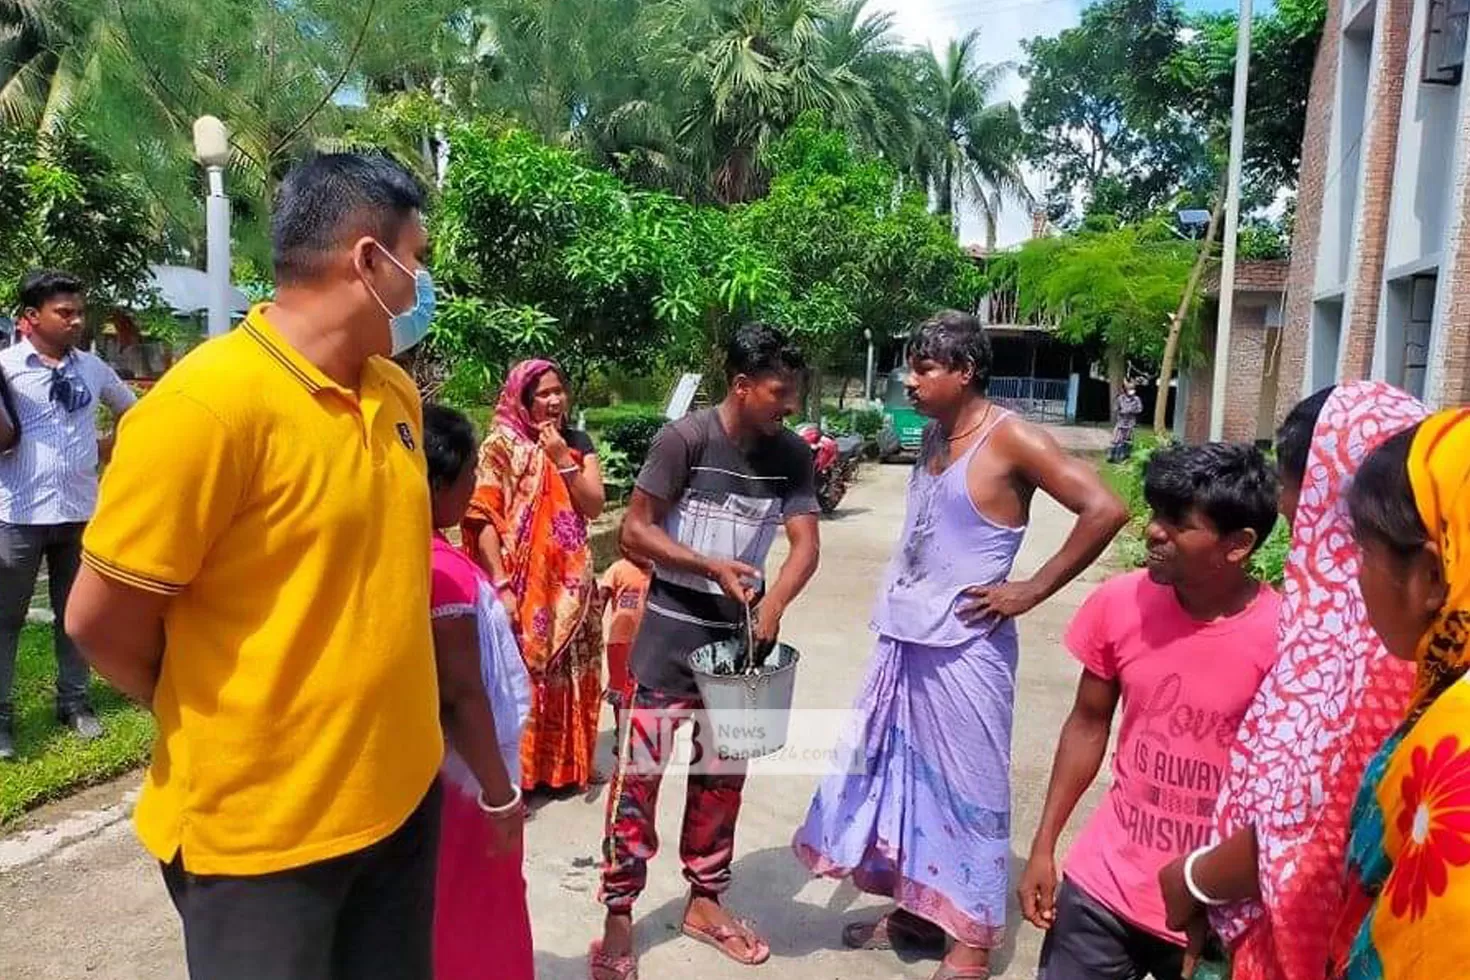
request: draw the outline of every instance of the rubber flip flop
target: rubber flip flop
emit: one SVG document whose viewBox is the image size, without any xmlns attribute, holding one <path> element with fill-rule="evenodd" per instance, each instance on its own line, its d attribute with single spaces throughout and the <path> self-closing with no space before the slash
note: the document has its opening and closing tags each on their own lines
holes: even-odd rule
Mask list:
<svg viewBox="0 0 1470 980">
<path fill-rule="evenodd" d="M 613 956 L 603 952 L 601 939 L 591 943 L 588 954 L 589 980 L 638 980 L 638 968 L 636 956 L 630 953 L 622 956 Z"/>
<path fill-rule="evenodd" d="M 758 966 L 770 959 L 770 948 L 766 941 L 754 933 L 746 923 L 737 920 L 737 928 L 718 926 L 707 929 L 703 929 L 693 926 L 686 921 L 682 925 L 681 930 L 685 936 L 717 949 L 734 962 L 749 966 Z M 727 945 L 732 940 L 740 939 L 746 947 L 753 947 L 754 951 L 746 956 L 739 955 Z"/>
</svg>

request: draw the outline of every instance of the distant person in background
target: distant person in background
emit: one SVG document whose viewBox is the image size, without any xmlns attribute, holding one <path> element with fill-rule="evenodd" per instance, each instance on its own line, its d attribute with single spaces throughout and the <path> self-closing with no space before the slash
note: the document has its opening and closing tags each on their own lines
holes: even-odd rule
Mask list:
<svg viewBox="0 0 1470 980">
<path fill-rule="evenodd" d="M 1133 449 L 1133 438 L 1138 419 L 1143 411 L 1143 402 L 1137 393 L 1135 384 L 1131 379 L 1125 382 L 1123 390 L 1117 398 L 1115 409 L 1116 419 L 1112 444 L 1109 455 L 1109 461 L 1116 463 L 1129 459 Z"/>
<path fill-rule="evenodd" d="M 519 781 L 521 730 L 531 707 L 530 679 L 519 653 L 508 615 L 482 569 L 444 536 L 441 529 L 459 526 L 475 489 L 476 436 L 470 421 L 454 410 L 434 404 L 425 406 L 424 439 L 434 523 L 431 605 L 440 695 L 448 751 L 441 772 L 444 797 L 435 903 L 435 980 L 534 980 L 534 957 L 523 867 L 523 805 Z"/>
<path fill-rule="evenodd" d="M 462 526 L 463 545 L 487 573 L 510 614 L 522 655 L 532 678 L 534 701 L 521 746 L 522 789 L 584 789 L 595 780 L 595 749 L 602 702 L 602 632 L 598 591 L 587 525 L 601 515 L 606 498 L 595 448 L 585 432 L 568 427 L 570 396 L 562 368 L 547 359 L 523 361 L 512 369 L 499 398 L 491 432 L 480 448 L 477 488 Z"/>
<path fill-rule="evenodd" d="M 100 445 L 96 414 L 99 402 L 119 417 L 135 404 L 135 396 L 114 370 L 94 354 L 76 348 L 84 333 L 85 300 L 83 282 L 68 273 L 42 270 L 27 275 L 19 289 L 23 338 L 0 353 L 0 368 L 5 380 L 4 423 L 0 427 L 0 464 L 0 761 L 15 758 L 11 694 L 20 633 L 25 623 L 43 557 L 47 568 L 58 676 L 55 707 L 58 719 L 84 739 L 96 739 L 104 733 L 87 698 L 91 671 L 63 627 L 67 601 L 80 564 L 83 531 L 97 504 Z"/>
</svg>

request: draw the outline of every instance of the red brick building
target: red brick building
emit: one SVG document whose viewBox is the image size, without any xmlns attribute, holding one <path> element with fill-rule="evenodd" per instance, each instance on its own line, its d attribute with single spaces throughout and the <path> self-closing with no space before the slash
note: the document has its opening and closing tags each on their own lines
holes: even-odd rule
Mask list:
<svg viewBox="0 0 1470 980">
<path fill-rule="evenodd" d="M 1327 21 L 1313 74 L 1304 138 L 1292 256 L 1284 290 L 1278 360 L 1257 361 L 1249 306 L 1235 315 L 1246 337 L 1233 337 L 1225 436 L 1234 439 L 1263 435 L 1302 396 L 1336 381 L 1375 378 L 1398 384 L 1437 408 L 1470 402 L 1470 96 L 1463 78 L 1470 5 L 1466 0 L 1329 0 Z M 1193 438 L 1200 386 L 1192 376 L 1184 430 Z M 1264 394 L 1271 381 L 1262 369 L 1278 374 L 1274 399 Z M 1204 418 L 1208 417 L 1208 385 L 1204 385 Z"/>
<path fill-rule="evenodd" d="M 1225 440 L 1249 442 L 1272 437 L 1280 386 L 1283 312 L 1289 264 L 1283 261 L 1238 262 L 1226 394 Z M 1201 359 L 1180 374 L 1178 403 L 1187 406 L 1183 418 L 1175 420 L 1175 433 L 1185 441 L 1198 442 L 1208 440 L 1213 372 L 1208 359 Z M 1214 352 L 1219 290 L 1219 271 L 1215 268 L 1202 283 L 1205 300 L 1201 312 L 1202 332 L 1201 351 Z"/>
</svg>

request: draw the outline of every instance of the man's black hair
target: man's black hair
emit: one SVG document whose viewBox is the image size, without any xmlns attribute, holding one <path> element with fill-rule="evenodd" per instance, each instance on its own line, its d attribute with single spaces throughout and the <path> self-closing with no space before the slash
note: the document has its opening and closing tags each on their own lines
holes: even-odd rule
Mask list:
<svg viewBox="0 0 1470 980">
<path fill-rule="evenodd" d="M 1336 385 L 1329 385 L 1298 403 L 1286 416 L 1276 433 L 1276 455 L 1280 472 L 1295 484 L 1303 483 L 1308 461 L 1313 434 L 1318 420 L 1326 402 L 1336 389 Z"/>
<path fill-rule="evenodd" d="M 992 346 L 986 331 L 976 316 L 956 310 L 945 310 L 916 326 L 911 333 L 907 345 L 908 358 L 931 360 L 953 371 L 972 368 L 971 388 L 982 394 L 986 393 L 993 366 Z"/>
<path fill-rule="evenodd" d="M 456 410 L 440 404 L 431 403 L 424 406 L 424 426 L 423 439 L 430 487 L 435 490 L 441 490 L 453 485 L 463 474 L 467 468 L 474 465 L 477 457 L 477 439 L 473 425 L 466 416 Z"/>
<path fill-rule="evenodd" d="M 33 309 L 38 310 L 47 302 L 59 296 L 76 294 L 81 296 L 86 290 L 81 278 L 61 270 L 41 269 L 29 272 L 21 281 L 18 292 L 20 310 Z"/>
<path fill-rule="evenodd" d="M 725 369 L 726 381 L 731 384 L 738 375 L 754 378 L 771 375 L 791 374 L 803 379 L 807 371 L 807 362 L 801 350 L 776 328 L 764 323 L 749 323 L 738 328 L 726 346 Z"/>
<path fill-rule="evenodd" d="M 1170 522 L 1182 523 L 1191 510 L 1202 513 L 1222 535 L 1250 529 L 1256 532 L 1256 548 L 1263 544 L 1277 521 L 1277 480 L 1267 458 L 1255 446 L 1240 444 L 1208 443 L 1203 445 L 1167 447 L 1154 452 L 1146 467 L 1144 492 L 1147 503 L 1156 514 Z"/>
<path fill-rule="evenodd" d="M 1418 423 L 1384 441 L 1365 458 L 1348 488 L 1347 503 L 1355 534 L 1360 539 L 1373 539 L 1402 556 L 1412 556 L 1428 542 L 1428 533 L 1419 514 L 1408 470 L 1408 460 L 1414 438 L 1420 429 Z"/>
<path fill-rule="evenodd" d="M 308 281 L 319 273 L 325 255 L 364 236 L 372 236 L 390 250 L 395 246 L 403 227 L 413 214 L 423 211 L 426 199 L 424 188 L 408 170 L 388 156 L 377 153 L 338 153 L 314 155 L 292 168 L 277 191 L 272 218 L 273 256 L 277 284 Z"/>
</svg>

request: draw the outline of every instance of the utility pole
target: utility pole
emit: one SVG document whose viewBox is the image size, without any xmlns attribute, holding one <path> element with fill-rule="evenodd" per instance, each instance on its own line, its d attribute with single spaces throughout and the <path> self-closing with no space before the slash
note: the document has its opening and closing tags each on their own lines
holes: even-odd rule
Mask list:
<svg viewBox="0 0 1470 980">
<path fill-rule="evenodd" d="M 1252 23 L 1252 0 L 1240 0 L 1236 62 L 1226 197 L 1226 209 L 1212 388 L 1209 432 L 1211 440 L 1222 440 L 1224 433 L 1225 405 L 1233 311 L 1240 202 L 1242 161 L 1247 102 Z"/>
</svg>

